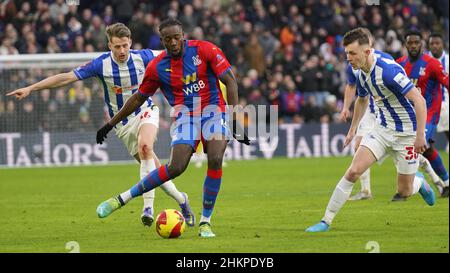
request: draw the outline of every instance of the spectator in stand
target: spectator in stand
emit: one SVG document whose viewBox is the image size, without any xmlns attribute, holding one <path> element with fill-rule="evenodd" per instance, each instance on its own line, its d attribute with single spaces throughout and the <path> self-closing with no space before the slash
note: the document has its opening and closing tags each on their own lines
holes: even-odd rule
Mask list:
<svg viewBox="0 0 450 273">
<path fill-rule="evenodd" d="M 303 123 L 304 119 L 301 113 L 302 107 L 304 103 L 304 99 L 302 93 L 298 90 L 296 88 L 294 81 L 288 78 L 285 82 L 286 90 L 281 93 L 280 100 L 281 105 L 280 106 L 282 122 L 295 123 Z"/>
<path fill-rule="evenodd" d="M 107 4 L 98 0 L 84 2 L 79 6 L 70 6 L 63 0 L 10 1 L 0 4 L 0 54 L 56 53 L 75 52 L 97 52 L 108 51 L 104 34 L 105 26 L 116 21 L 128 23 L 133 33 L 133 48 L 163 49 L 159 37 L 157 27 L 161 20 L 173 15 L 183 22 L 187 30 L 191 29 L 189 39 L 209 40 L 222 48 L 230 60 L 241 87 L 240 91 L 243 101 L 252 100 L 252 90 L 257 89 L 272 104 L 280 103 L 282 93 L 287 91 L 283 79 L 286 74 L 303 93 L 306 103 L 301 111 L 306 122 L 318 122 L 327 109 L 326 97 L 329 93 L 336 97 L 336 106 L 340 105 L 346 80 L 344 71 L 346 61 L 342 45 L 342 34 L 358 26 L 367 25 L 375 36 L 374 48 L 390 53 L 394 57 L 401 55 L 402 43 L 399 38 L 410 28 L 415 28 L 423 32 L 424 37 L 428 37 L 428 32 L 442 29 L 445 34 L 445 44 L 448 49 L 448 4 L 448 0 L 431 0 L 385 1 L 382 7 L 367 5 L 365 1 L 332 1 L 328 0 L 308 1 L 286 1 L 282 0 L 266 1 L 238 0 L 221 1 L 199 0 L 143 1 L 111 1 Z M 1 84 L 16 89 L 22 81 L 29 81 L 28 73 L 14 76 L 0 75 Z M 61 103 L 56 100 L 48 109 L 53 109 Z M 45 111 L 41 108 L 34 107 L 32 111 Z M 161 120 L 167 118 L 162 113 Z"/>
<path fill-rule="evenodd" d="M 4 126 L 0 127 L 0 132 L 15 132 L 19 130 L 18 125 L 19 125 L 17 112 L 16 108 L 16 104 L 14 101 L 10 100 L 6 100 L 6 108 L 4 113 L 0 114 L 3 120 L 3 125 Z"/>
<path fill-rule="evenodd" d="M 22 109 L 20 112 L 18 124 L 18 128 L 20 132 L 35 132 L 39 129 L 38 117 L 35 112 L 36 111 L 35 106 L 35 102 L 32 100 L 27 100 L 22 103 Z"/>
<path fill-rule="evenodd" d="M 0 55 L 14 55 L 19 54 L 19 52 L 13 45 L 11 38 L 7 37 L 4 37 L 1 43 L 0 48 Z"/>
<path fill-rule="evenodd" d="M 51 20 L 56 21 L 59 15 L 63 15 L 64 16 L 69 12 L 69 8 L 67 4 L 66 4 L 64 0 L 57 0 L 52 4 L 51 4 L 49 8 Z"/>
<path fill-rule="evenodd" d="M 306 98 L 306 102 L 303 108 L 302 115 L 307 123 L 312 122 L 320 122 L 320 117 L 322 116 L 322 112 L 321 108 L 317 105 L 316 98 L 315 96 L 309 96 Z"/>
<path fill-rule="evenodd" d="M 244 49 L 244 56 L 247 62 L 248 62 L 251 69 L 255 69 L 258 74 L 258 77 L 263 77 L 266 69 L 265 62 L 264 52 L 262 47 L 259 42 L 256 33 L 252 33 Z"/>
</svg>

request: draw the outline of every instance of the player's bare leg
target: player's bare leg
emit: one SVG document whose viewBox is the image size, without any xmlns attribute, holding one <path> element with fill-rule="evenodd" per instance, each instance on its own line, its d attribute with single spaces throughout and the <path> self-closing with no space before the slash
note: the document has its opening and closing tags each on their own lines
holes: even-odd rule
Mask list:
<svg viewBox="0 0 450 273">
<path fill-rule="evenodd" d="M 158 129 L 154 124 L 144 124 L 139 128 L 138 140 L 139 156 L 141 159 L 141 179 L 148 175 L 152 171 L 158 167 L 160 167 L 159 161 L 154 152 L 153 147 L 154 143 L 156 140 Z M 150 226 L 154 220 L 153 212 L 154 214 L 153 204 L 154 202 L 155 190 L 153 190 L 146 192 L 142 195 L 144 199 L 144 205 L 143 212 L 141 216 L 142 223 L 147 226 Z M 161 187 L 167 195 L 171 196 L 178 204 L 183 205 L 183 208 L 187 207 L 190 208 L 188 202 L 187 194 L 179 192 L 172 181 L 170 180 L 161 185 Z M 185 217 L 192 218 L 190 213 L 185 208 L 184 215 Z M 192 219 L 188 219 L 191 221 L 186 221 L 188 225 L 192 226 Z M 155 163 L 158 162 L 158 165 Z"/>
<path fill-rule="evenodd" d="M 215 237 L 215 234 L 212 232 L 210 222 L 215 203 L 220 189 L 222 177 L 222 166 L 224 153 L 227 147 L 227 141 L 222 134 L 213 136 L 210 140 L 206 142 L 206 147 L 208 162 L 208 169 L 203 188 L 203 208 L 199 226 L 199 237 Z"/>
<path fill-rule="evenodd" d="M 331 197 L 326 209 L 324 216 L 320 222 L 306 229 L 307 232 L 319 232 L 328 231 L 330 225 L 338 212 L 342 207 L 348 199 L 352 191 L 354 184 L 361 175 L 363 173 L 377 160 L 373 154 L 368 148 L 364 146 L 360 146 L 357 151 L 350 166 L 347 170 L 345 174 L 341 179 L 337 185 Z"/>
<path fill-rule="evenodd" d="M 398 174 L 397 179 L 397 186 L 398 196 L 405 199 L 417 193 L 419 193 L 428 205 L 433 206 L 435 202 L 435 196 L 434 192 L 428 183 L 427 183 L 425 178 L 422 173 L 418 172 L 415 174 Z"/>
<path fill-rule="evenodd" d="M 360 179 L 359 177 L 361 184 L 361 188 L 360 192 L 356 193 L 348 199 L 352 201 L 361 200 L 365 200 L 370 199 L 372 198 L 370 182 L 370 168 L 368 168 L 365 172 L 361 174 Z M 362 136 L 358 136 L 356 137 L 355 138 L 355 152 L 357 151 L 361 142 L 362 138 Z"/>
</svg>

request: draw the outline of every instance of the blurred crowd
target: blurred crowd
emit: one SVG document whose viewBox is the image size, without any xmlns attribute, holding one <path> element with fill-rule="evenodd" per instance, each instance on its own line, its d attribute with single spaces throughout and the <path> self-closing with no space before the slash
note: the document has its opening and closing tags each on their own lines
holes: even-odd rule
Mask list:
<svg viewBox="0 0 450 273">
<path fill-rule="evenodd" d="M 432 32 L 443 33 L 448 49 L 448 0 L 382 0 L 378 1 L 356 0 L 216 0 L 112 0 L 108 1 L 46 0 L 27 1 L 19 0 L 8 0 L 0 2 L 0 55 L 19 54 L 82 52 L 100 52 L 108 50 L 104 27 L 115 22 L 123 22 L 131 29 L 134 49 L 148 48 L 163 49 L 158 36 L 158 24 L 167 17 L 177 17 L 183 24 L 187 38 L 208 40 L 220 46 L 231 63 L 238 78 L 241 105 L 279 105 L 279 122 L 340 122 L 338 118 L 342 104 L 345 81 L 345 56 L 341 42 L 344 32 L 359 26 L 367 26 L 375 36 L 375 48 L 389 53 L 395 58 L 405 54 L 402 38 L 406 30 L 415 29 L 422 31 L 425 38 Z M 0 100 L 0 131 L 71 130 L 95 130 L 105 119 L 102 97 L 103 91 L 94 80 L 51 91 L 47 90 L 18 103 L 1 95 Z M 2 93 L 35 82 L 60 71 L 39 70 L 25 73 L 0 73 L 0 86 Z M 13 119 L 20 112 L 21 123 Z M 380 6 L 366 4 L 380 2 Z M 156 101 L 163 103 L 160 95 Z M 167 117 L 163 115 L 163 124 Z"/>
</svg>

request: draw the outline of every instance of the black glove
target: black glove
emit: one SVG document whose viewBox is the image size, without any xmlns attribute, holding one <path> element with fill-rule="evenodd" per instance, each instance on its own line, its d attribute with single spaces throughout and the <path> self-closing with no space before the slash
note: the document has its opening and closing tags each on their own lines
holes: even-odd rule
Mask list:
<svg viewBox="0 0 450 273">
<path fill-rule="evenodd" d="M 244 130 L 236 120 L 233 120 L 232 123 L 232 131 L 233 137 L 239 142 L 248 145 L 250 145 L 250 140 L 246 134 Z"/>
<path fill-rule="evenodd" d="M 108 123 L 106 123 L 103 127 L 98 130 L 97 133 L 96 138 L 97 144 L 102 144 L 105 140 L 107 138 L 107 134 L 112 130 L 113 126 Z"/>
</svg>

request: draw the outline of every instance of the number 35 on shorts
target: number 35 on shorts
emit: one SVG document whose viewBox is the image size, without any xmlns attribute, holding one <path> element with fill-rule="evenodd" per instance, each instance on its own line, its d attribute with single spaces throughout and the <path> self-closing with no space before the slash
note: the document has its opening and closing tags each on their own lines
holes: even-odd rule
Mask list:
<svg viewBox="0 0 450 273">
<path fill-rule="evenodd" d="M 414 152 L 414 147 L 412 146 L 408 146 L 406 147 L 405 148 L 407 152 L 407 154 L 405 158 L 405 159 L 409 161 L 410 160 L 417 159 L 419 154 Z"/>
<path fill-rule="evenodd" d="M 148 110 L 144 112 L 140 115 L 140 118 L 141 120 L 150 118 L 151 116 L 150 110 Z"/>
</svg>

